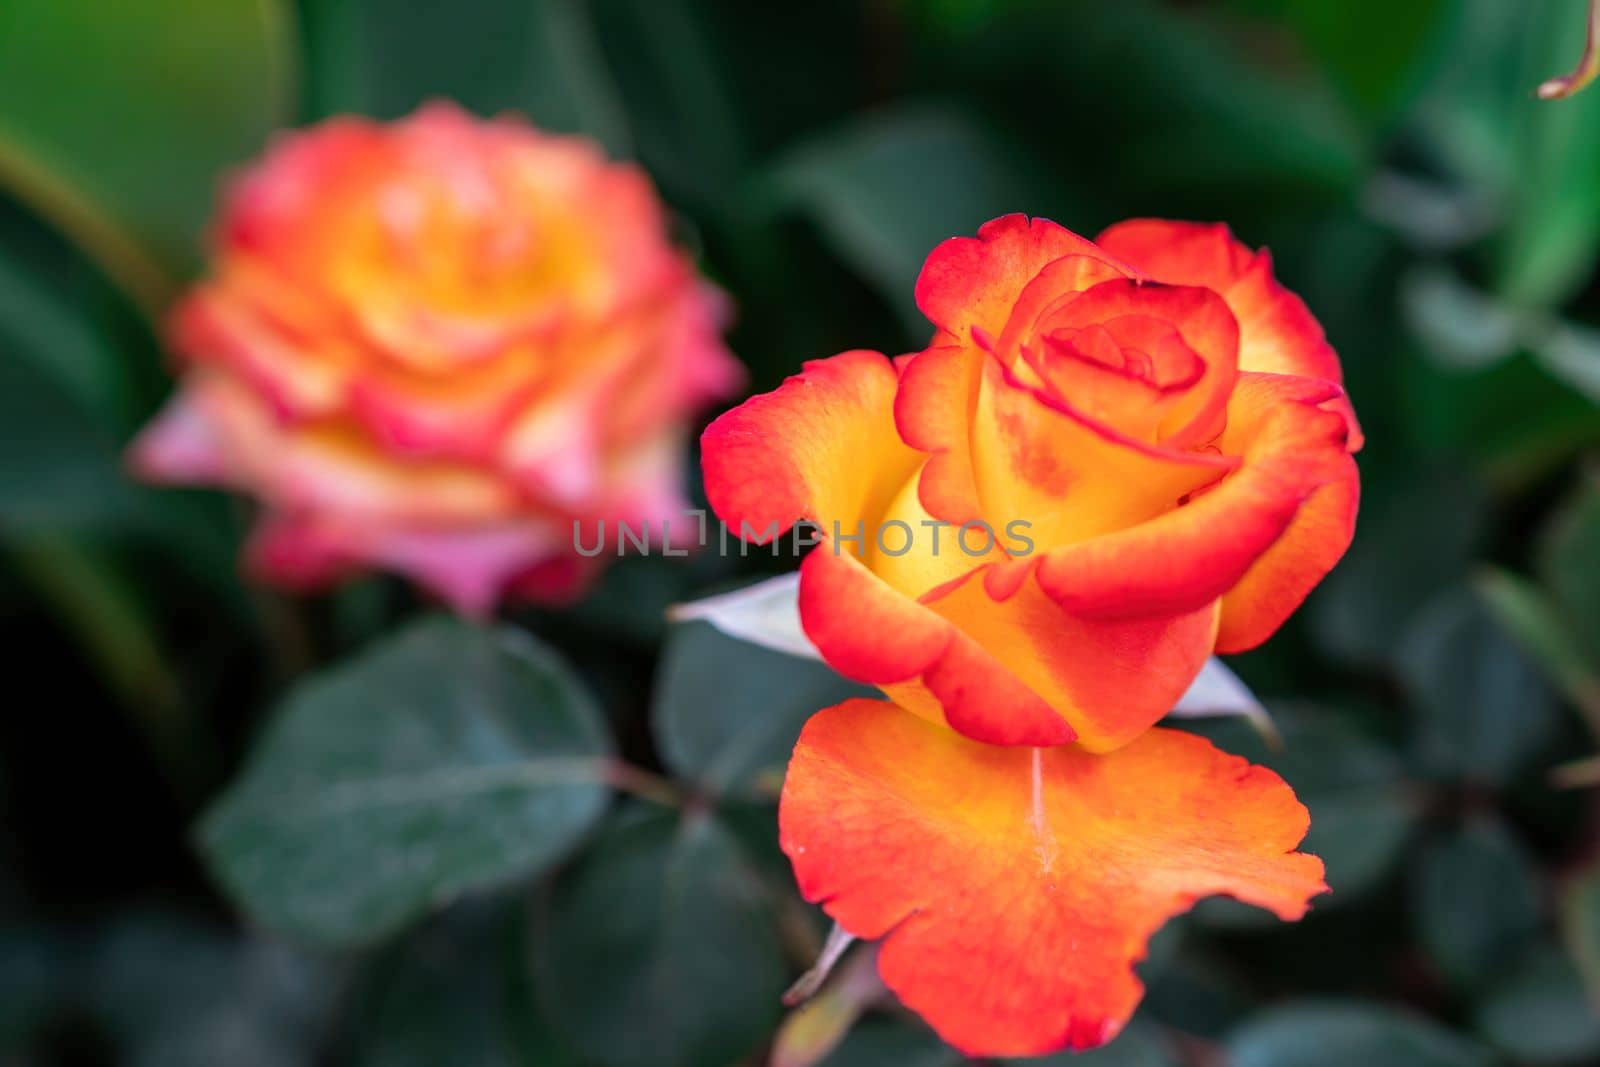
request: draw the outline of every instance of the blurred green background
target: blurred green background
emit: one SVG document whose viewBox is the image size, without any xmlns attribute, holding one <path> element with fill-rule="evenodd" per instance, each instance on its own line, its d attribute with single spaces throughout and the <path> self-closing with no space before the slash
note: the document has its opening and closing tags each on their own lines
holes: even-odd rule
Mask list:
<svg viewBox="0 0 1600 1067">
<path fill-rule="evenodd" d="M 676 233 L 739 307 L 731 343 L 763 391 L 808 359 L 859 346 L 906 352 L 927 340 L 911 284 L 931 245 L 1009 210 L 1046 216 L 1087 234 L 1130 214 L 1228 221 L 1248 244 L 1267 245 L 1339 349 L 1367 435 L 1358 538 L 1342 565 L 1267 648 L 1234 661 L 1286 734 L 1278 754 L 1232 722 L 1204 727 L 1222 746 L 1278 768 L 1308 804 L 1333 891 L 1297 926 L 1217 901 L 1168 926 L 1141 967 L 1150 995 L 1124 1039 L 1079 1061 L 1097 1067 L 1461 1067 L 1600 1063 L 1600 282 L 1600 91 L 1542 104 L 1532 89 L 1577 61 L 1585 17 L 1581 0 L 896 0 L 770 4 L 715 0 L 3 0 L 0 4 L 0 635 L 9 681 L 0 727 L 0 1064 L 726 1067 L 735 1064 L 944 1067 L 960 1060 L 861 981 L 837 983 L 803 1025 L 784 1028 L 778 995 L 817 950 L 825 925 L 797 897 L 775 840 L 775 791 L 798 724 L 845 688 L 820 668 L 737 645 L 699 624 L 667 627 L 664 606 L 790 564 L 767 556 L 627 559 L 573 612 L 513 611 L 494 633 L 440 620 L 401 583 L 374 577 L 307 601 L 244 586 L 235 566 L 248 506 L 213 493 L 149 491 L 123 478 L 119 450 L 170 387 L 156 329 L 164 305 L 196 271 L 218 181 L 281 128 L 348 111 L 395 118 L 433 96 L 586 134 L 648 167 L 674 211 Z M 554 751 L 598 771 L 554 783 L 513 773 L 478 792 L 438 791 L 441 772 L 531 767 Z M 338 784 L 380 780 L 397 792 L 386 808 L 341 807 Z"/>
</svg>

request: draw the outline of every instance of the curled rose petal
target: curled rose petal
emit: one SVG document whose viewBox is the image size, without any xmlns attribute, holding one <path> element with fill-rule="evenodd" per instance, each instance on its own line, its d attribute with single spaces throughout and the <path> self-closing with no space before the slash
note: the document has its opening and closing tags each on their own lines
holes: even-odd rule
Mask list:
<svg viewBox="0 0 1600 1067">
<path fill-rule="evenodd" d="M 1144 956 L 1148 939 L 1165 921 L 1207 896 L 1224 893 L 1290 920 L 1302 916 L 1311 897 L 1326 890 L 1319 859 L 1293 851 L 1307 830 L 1307 812 L 1276 774 L 1219 751 L 1204 739 L 1178 731 L 1154 728 L 1111 755 L 1094 756 L 1072 746 L 1043 750 L 979 745 L 884 702 L 856 699 L 818 713 L 805 727 L 787 775 L 780 810 L 780 835 L 803 894 L 859 938 L 881 939 L 878 964 L 884 983 L 953 1045 L 972 1056 L 1024 1056 L 1100 1045 L 1120 1032 L 1143 993 L 1132 966 Z"/>
<path fill-rule="evenodd" d="M 1050 550 L 1040 564 L 1040 584 L 1067 610 L 1106 619 L 1193 609 L 1233 590 L 1296 521 L 1307 502 L 1323 487 L 1355 480 L 1355 467 L 1345 448 L 1346 424 L 1339 413 L 1323 407 L 1343 394 L 1325 382 L 1283 375 L 1244 374 L 1232 398 L 1222 450 L 1241 456 L 1240 468 L 1203 493 L 1148 522 Z M 1303 528 L 1310 545 L 1283 561 L 1296 566 L 1295 585 L 1273 587 L 1296 604 L 1343 552 L 1351 535 L 1348 525 L 1313 524 Z"/>
<path fill-rule="evenodd" d="M 1275 280 L 1270 253 L 1256 253 L 1236 240 L 1226 225 L 1179 222 L 1156 219 L 1136 219 L 1118 223 L 1098 235 L 1096 243 L 1154 279 L 1178 285 L 1205 286 L 1223 297 L 1238 319 L 1240 333 L 1239 370 L 1288 374 L 1322 379 L 1342 386 L 1343 377 L 1338 358 L 1305 303 Z M 1360 449 L 1362 435 L 1347 399 L 1336 404 L 1350 424 L 1350 451 Z"/>
<path fill-rule="evenodd" d="M 1014 304 L 1028 283 L 1052 262 L 1072 255 L 1104 261 L 1110 270 L 1121 270 L 1097 245 L 1048 220 L 1015 214 L 997 218 L 979 228 L 976 238 L 952 237 L 933 249 L 915 285 L 917 305 L 946 338 L 966 340 L 975 328 L 995 338 L 1001 334 L 1011 317 Z"/>
</svg>

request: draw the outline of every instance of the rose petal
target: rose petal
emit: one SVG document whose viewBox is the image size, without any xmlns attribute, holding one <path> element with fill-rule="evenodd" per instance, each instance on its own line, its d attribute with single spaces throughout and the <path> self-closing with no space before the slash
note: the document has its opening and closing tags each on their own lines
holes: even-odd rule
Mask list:
<svg viewBox="0 0 1600 1067">
<path fill-rule="evenodd" d="M 907 361 L 894 402 L 895 425 L 906 444 L 930 454 L 918 478 L 918 496 L 923 507 L 930 515 L 958 525 L 983 518 L 972 462 L 968 425 L 983 366 L 983 353 L 964 345 L 933 346 Z"/>
<path fill-rule="evenodd" d="M 1084 256 L 1106 261 L 1114 270 L 1118 267 L 1107 254 L 1087 240 L 1044 218 L 1030 218 L 1020 213 L 996 218 L 979 228 L 976 238 L 956 237 L 942 242 L 929 254 L 916 283 L 915 294 L 918 307 L 941 332 L 945 340 L 967 341 L 975 327 L 995 338 L 1002 333 L 1023 290 L 1049 263 L 1067 256 Z"/>
<path fill-rule="evenodd" d="M 1227 304 L 1209 289 L 1194 286 L 1141 283 L 1123 279 L 1103 283 L 1067 301 L 1047 314 L 1048 329 L 1085 328 L 1105 324 L 1120 334 L 1118 341 L 1124 345 L 1150 344 L 1154 337 L 1147 323 L 1167 323 L 1177 331 L 1182 341 L 1204 362 L 1199 380 L 1186 387 L 1161 422 L 1161 439 L 1165 448 L 1188 448 L 1211 440 L 1221 428 L 1223 414 L 1236 377 L 1240 342 L 1240 329 Z M 1112 412 L 1107 424 L 1123 428 L 1123 420 Z M 1063 400 L 1077 406 L 1070 393 Z"/>
<path fill-rule="evenodd" d="M 1026 386 L 993 356 L 986 359 L 970 432 L 972 463 L 983 515 L 999 527 L 1018 520 L 1029 523 L 1029 535 L 1043 546 L 1063 545 L 1131 527 L 1172 511 L 1184 497 L 1221 478 L 1238 464 L 1236 460 L 1211 452 L 1175 451 L 1144 443 Z"/>
<path fill-rule="evenodd" d="M 1323 329 L 1301 299 L 1276 281 L 1269 252 L 1255 253 L 1234 238 L 1227 226 L 1153 219 L 1131 219 L 1112 226 L 1095 238 L 1105 253 L 1125 261 L 1157 280 L 1174 284 L 1204 286 L 1222 295 L 1238 319 L 1240 336 L 1238 368 L 1242 371 L 1291 374 L 1317 378 L 1343 385 L 1342 371 L 1336 354 L 1327 341 Z M 1362 433 L 1347 399 L 1337 405 L 1350 424 L 1350 451 L 1360 450 Z"/>
<path fill-rule="evenodd" d="M 775 391 L 753 398 L 711 423 L 701 440 L 706 493 L 716 513 L 737 536 L 764 544 L 807 517 L 827 532 L 837 523 L 848 534 L 861 522 L 871 531 L 893 498 L 920 467 L 923 457 L 901 441 L 895 430 L 893 406 L 898 377 L 894 365 L 880 353 L 854 350 L 825 360 L 812 361 Z"/>
<path fill-rule="evenodd" d="M 1097 757 L 1072 746 L 1041 751 L 979 745 L 883 702 L 856 699 L 818 713 L 805 727 L 787 773 L 780 811 L 780 837 L 803 893 L 853 934 L 882 941 L 878 965 L 884 982 L 952 1044 L 971 1056 L 1024 1056 L 1101 1044 L 1118 1034 L 1143 993 L 1133 969 L 1155 929 L 1205 896 L 1225 893 L 1291 920 L 1303 915 L 1312 896 L 1325 890 L 1320 860 L 1292 851 L 1307 830 L 1308 814 L 1281 779 L 1186 733 L 1155 728 L 1113 754 Z"/>
<path fill-rule="evenodd" d="M 1216 649 L 1221 653 L 1244 652 L 1263 643 L 1283 624 L 1342 556 L 1352 540 L 1359 501 L 1359 474 L 1353 458 L 1346 457 L 1335 480 L 1316 490 L 1298 512 L 1285 533 L 1250 568 L 1236 586 L 1224 596 Z"/>
<path fill-rule="evenodd" d="M 1032 580 L 1022 581 L 1003 602 L 991 594 L 988 583 L 974 576 L 924 599 L 929 608 L 951 624 L 1072 726 L 1078 744 L 1092 751 L 1105 751 L 1126 743 L 1168 713 L 1190 685 L 1213 648 L 1218 608 L 1212 603 L 1181 614 L 1144 616 L 1122 620 L 1087 620 L 1066 612 Z M 889 694 L 908 706 L 917 698 L 904 687 L 887 687 Z M 940 674 L 931 670 L 927 674 L 937 683 Z M 949 700 L 941 688 L 934 695 Z M 985 741 L 968 729 L 962 732 Z"/>
<path fill-rule="evenodd" d="M 180 388 L 170 399 L 153 421 L 143 429 L 128 449 L 128 461 L 132 470 L 140 477 L 151 481 L 179 484 L 220 485 L 229 482 L 230 474 L 222 441 L 206 412 L 187 389 Z"/>
<path fill-rule="evenodd" d="M 345 525 L 334 520 L 270 515 L 258 525 L 247 548 L 247 566 L 269 581 L 301 590 L 318 589 L 359 568 L 377 566 L 403 573 L 447 602 L 454 611 L 469 617 L 485 617 L 513 579 L 551 558 L 565 554 L 554 529 L 531 521 L 461 529 L 384 527 L 379 529 Z"/>
<path fill-rule="evenodd" d="M 830 666 L 853 680 L 885 688 L 919 714 L 982 742 L 998 745 L 1058 745 L 1076 738 L 1069 722 L 970 635 L 925 605 L 904 596 L 872 573 L 848 552 L 837 551 L 827 539 L 809 553 L 801 568 L 800 610 L 803 627 Z"/>
<path fill-rule="evenodd" d="M 1229 404 L 1228 427 L 1220 443 L 1223 453 L 1241 457 L 1239 468 L 1183 505 L 1140 524 L 1046 551 L 1039 567 L 1039 584 L 1069 612 L 1095 618 L 1124 618 L 1192 610 L 1227 593 L 1285 533 L 1312 495 L 1324 486 L 1347 479 L 1352 465 L 1345 446 L 1347 423 L 1339 413 L 1321 406 L 1343 394 L 1333 384 L 1294 376 L 1242 373 Z M 1314 555 L 1317 562 L 1343 551 L 1349 541 L 1318 525 L 1325 542 Z M 1284 562 L 1300 568 L 1303 555 L 1293 554 Z"/>
</svg>

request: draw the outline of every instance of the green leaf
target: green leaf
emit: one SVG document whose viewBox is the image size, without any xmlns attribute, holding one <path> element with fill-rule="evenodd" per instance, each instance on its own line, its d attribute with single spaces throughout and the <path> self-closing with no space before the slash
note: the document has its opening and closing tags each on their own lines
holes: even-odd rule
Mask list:
<svg viewBox="0 0 1600 1067">
<path fill-rule="evenodd" d="M 1574 964 L 1553 946 L 1540 946 L 1525 957 L 1511 972 L 1495 980 L 1475 1014 L 1477 1029 L 1489 1040 L 1523 1064 L 1563 1064 L 1591 1060 L 1600 1055 L 1600 1013 L 1595 1012 Z"/>
<path fill-rule="evenodd" d="M 608 1067 L 691 1067 L 738 1062 L 753 1051 L 777 1023 L 786 973 L 773 915 L 760 880 L 730 834 L 707 812 L 676 813 L 630 809 L 612 821 L 571 872 L 558 881 L 542 924 L 538 966 L 553 1021 L 584 1056 Z"/>
<path fill-rule="evenodd" d="M 135 535 L 234 599 L 238 583 L 233 529 L 217 500 L 159 492 L 133 485 L 123 467 L 122 446 L 165 385 L 157 343 L 131 306 L 106 282 L 79 251 L 14 202 L 0 194 L 0 230 L 8 235 L 0 250 L 0 533 L 14 540 L 52 543 L 64 535 Z"/>
<path fill-rule="evenodd" d="M 147 386 L 162 378 L 157 345 L 135 313 L 66 240 L 21 206 L 0 195 L 0 226 L 7 238 L 0 246 L 0 358 L 22 360 L 59 387 L 85 414 L 112 430 L 130 430 L 150 398 Z"/>
<path fill-rule="evenodd" d="M 1600 1011 L 1600 860 L 1592 860 L 1564 886 L 1561 897 L 1560 917 L 1562 934 L 1570 955 L 1580 970 L 1588 990 L 1591 1003 Z"/>
<path fill-rule="evenodd" d="M 109 5 L 93 0 L 12 0 L 0 16 L 0 179 L 80 242 L 127 290 L 153 311 L 169 296 L 174 274 L 193 265 L 202 228 L 211 214 L 220 173 L 259 150 L 269 131 L 288 121 L 294 61 L 287 14 L 276 0 L 163 0 L 135 5 Z"/>
<path fill-rule="evenodd" d="M 1212 1040 L 1220 1040 L 1223 1032 L 1243 1019 L 1254 1006 L 1254 995 L 1246 985 L 1245 977 L 1227 960 L 1212 952 L 1180 942 L 1158 968 L 1152 971 L 1148 965 L 1139 969 L 1148 982 L 1148 991 L 1143 1006 L 1150 1016 L 1179 1030 Z"/>
<path fill-rule="evenodd" d="M 1408 1067 L 1489 1067 L 1495 1060 L 1488 1050 L 1431 1022 L 1390 1007 L 1351 1001 L 1307 1001 L 1274 1008 L 1259 1014 L 1230 1034 L 1226 1044 L 1232 1067 Z"/>
<path fill-rule="evenodd" d="M 1576 637 L 1586 651 L 1591 664 L 1600 663 L 1600 483 L 1587 477 L 1573 495 L 1551 519 L 1539 537 L 1536 559 L 1539 576 L 1573 624 Z"/>
<path fill-rule="evenodd" d="M 410 933 L 369 961 L 362 978 L 353 1046 L 341 1061 L 360 1067 L 518 1067 L 527 1063 L 544 1067 L 566 1067 L 577 1063 L 554 1042 L 543 1019 L 530 1018 L 529 1006 L 511 972 L 522 962 L 517 910 L 502 900 L 463 902 Z"/>
<path fill-rule="evenodd" d="M 1584 446 L 1600 438 L 1600 408 L 1555 377 L 1529 355 L 1519 350 L 1515 356 L 1473 371 L 1444 370 L 1427 360 L 1408 359 L 1388 371 L 1401 387 L 1400 402 L 1404 407 L 1403 431 L 1413 447 L 1427 454 L 1453 457 L 1481 468 L 1486 479 L 1502 487 L 1523 489 L 1548 476 Z"/>
<path fill-rule="evenodd" d="M 1306 605 L 1319 645 L 1336 657 L 1365 667 L 1390 666 L 1403 632 L 1433 595 L 1460 578 L 1477 552 L 1488 513 L 1488 494 L 1478 479 L 1452 470 L 1421 472 L 1401 483 L 1373 487 L 1364 500 L 1355 539 L 1348 553 Z"/>
<path fill-rule="evenodd" d="M 589 0 L 602 44 L 633 125 L 640 159 L 673 198 L 689 203 L 705 216 L 725 208 L 729 190 L 742 176 L 750 154 L 738 109 L 744 87 L 735 85 L 727 73 L 736 58 L 719 37 L 729 17 L 715 18 L 705 4 L 687 0 Z M 782 50 L 766 47 L 762 59 Z"/>
<path fill-rule="evenodd" d="M 457 0 L 448 4 L 379 0 L 302 0 L 300 6 L 307 39 L 313 117 L 352 111 L 391 119 L 405 114 L 431 98 L 449 98 L 483 115 L 511 109 L 524 112 L 545 129 L 593 135 L 615 155 L 627 155 L 630 143 L 627 119 L 594 36 L 587 0 L 547 0 L 509 4 L 503 0 Z"/>
<path fill-rule="evenodd" d="M 178 680 L 169 669 L 153 624 L 150 605 L 138 594 L 114 559 L 93 545 L 59 535 L 13 537 L 6 547 L 24 581 L 40 592 L 64 626 L 76 636 L 85 653 L 108 682 L 138 714 L 148 742 L 169 773 L 179 779 L 185 772 L 187 733 L 181 714 Z"/>
<path fill-rule="evenodd" d="M 1527 306 L 1551 306 L 1570 298 L 1592 272 L 1596 250 L 1600 243 L 1600 192 L 1591 176 L 1600 170 L 1600 99 L 1584 94 L 1548 107 L 1525 89 L 1515 96 L 1510 117 L 1516 164 L 1509 192 L 1516 207 L 1501 255 L 1500 288 L 1511 301 Z M 1561 72 L 1569 61 L 1586 20 L 1585 0 L 1554 0 L 1541 5 L 1518 5 L 1530 22 L 1521 62 L 1527 85 L 1536 85 L 1551 72 Z"/>
<path fill-rule="evenodd" d="M 1480 987 L 1514 959 L 1540 925 L 1540 885 L 1530 857 L 1502 823 L 1479 817 L 1429 843 L 1423 849 L 1412 872 L 1411 903 L 1413 920 L 1423 946 L 1448 978 L 1466 988 Z"/>
<path fill-rule="evenodd" d="M 37 927 L 8 925 L 0 928 L 0 1061 L 14 1049 L 22 1046 L 53 1016 L 68 976 L 67 960 L 63 948 L 49 932 Z"/>
<path fill-rule="evenodd" d="M 1549 595 L 1531 582 L 1498 568 L 1491 568 L 1480 573 L 1473 586 L 1497 622 L 1543 669 L 1575 705 L 1586 710 L 1600 723 L 1600 664 L 1590 657 Z"/>
<path fill-rule="evenodd" d="M 34 364 L 16 357 L 4 344 L 4 324 L 0 324 L 0 451 L 0 531 L 10 534 L 58 531 L 64 527 L 104 530 L 120 525 L 137 508 L 137 494 L 122 473 L 118 441 L 103 423 L 94 418 L 59 384 Z"/>
<path fill-rule="evenodd" d="M 1600 404 L 1600 331 L 1555 318 L 1528 330 L 1526 342 L 1535 360 L 1552 376 L 1580 394 L 1592 404 Z"/>
<path fill-rule="evenodd" d="M 871 695 L 867 689 L 843 678 L 822 663 L 780 653 L 729 637 L 703 621 L 674 626 L 668 637 L 655 685 L 652 721 L 662 757 L 677 776 L 694 780 L 713 795 L 773 796 L 803 723 L 814 713 L 851 697 Z"/>
<path fill-rule="evenodd" d="M 581 625 L 606 636 L 608 641 L 634 644 L 653 650 L 659 647 L 667 634 L 669 612 L 673 605 L 691 599 L 697 591 L 732 563 L 715 552 L 696 552 L 687 559 L 669 557 L 653 552 L 649 554 L 631 554 L 611 560 L 596 583 L 577 605 L 553 607 L 547 613 L 551 624 Z M 673 525 L 674 552 L 683 547 L 684 531 Z"/>
<path fill-rule="evenodd" d="M 239 938 L 224 929 L 175 914 L 136 912 L 117 917 L 91 947 L 85 985 L 87 1008 L 118 1045 L 118 1062 L 135 1067 L 213 1067 L 218 1064 L 242 1067 L 296 1067 L 309 1061 L 326 1025 L 337 976 L 317 960 L 270 941 Z"/>
<path fill-rule="evenodd" d="M 0 530 L 55 532 L 66 526 L 105 529 L 126 521 L 135 507 L 135 494 L 121 467 L 121 435 L 133 426 L 128 401 L 133 385 L 130 368 L 156 359 L 148 337 L 137 336 L 130 314 L 107 298 L 110 291 L 72 248 L 17 205 L 0 196 L 0 223 L 9 237 L 0 247 Z"/>
<path fill-rule="evenodd" d="M 979 123 L 961 112 L 921 108 L 882 112 L 830 132 L 791 151 L 776 166 L 769 177 L 778 205 L 797 208 L 814 221 L 839 256 L 878 288 L 884 299 L 898 312 L 911 335 L 923 339 L 931 329 L 913 301 L 914 283 L 925 259 L 934 246 L 949 236 L 974 233 L 984 221 L 1031 205 L 1025 170 Z"/>
<path fill-rule="evenodd" d="M 1534 664 L 1502 631 L 1482 600 L 1463 587 L 1438 597 L 1408 631 L 1399 652 L 1399 668 L 1419 717 L 1418 744 L 1424 764 L 1443 775 L 1491 785 L 1504 785 L 1525 769 L 1551 739 L 1560 724 L 1560 708 L 1552 690 Z"/>
<path fill-rule="evenodd" d="M 245 772 L 205 817 L 199 836 L 207 862 L 227 893 L 258 921 L 319 943 L 341 944 L 374 940 L 460 894 L 534 876 L 557 862 L 600 816 L 609 795 L 603 780 L 609 746 L 598 711 L 561 662 L 549 651 L 516 631 L 479 629 L 459 622 L 432 620 L 417 624 L 356 659 L 305 682 L 291 695 L 253 752 Z"/>
<path fill-rule="evenodd" d="M 1446 369 L 1477 370 L 1507 358 L 1515 352 L 1523 324 L 1516 313 L 1440 264 L 1430 264 L 1413 269 L 1401 282 L 1401 306 L 1412 329 L 1423 343 L 1424 354 Z"/>
<path fill-rule="evenodd" d="M 998 122 L 1014 123 L 1028 145 L 1030 174 L 1050 166 L 1054 184 L 1091 182 L 1107 197 L 1089 231 L 1124 214 L 1148 213 L 1157 202 L 1177 217 L 1220 217 L 1234 204 L 1259 213 L 1278 203 L 1347 196 L 1366 171 L 1358 129 L 1328 86 L 1271 68 L 1215 19 L 1148 0 L 1126 0 L 1113 4 L 1014 4 L 1006 17 L 976 31 L 951 32 L 929 64 L 941 77 L 940 86 L 965 96 L 982 89 Z"/>
<path fill-rule="evenodd" d="M 1600 166 L 1600 98 L 1581 96 L 1554 104 L 1535 98 L 1533 90 L 1546 78 L 1572 67 L 1585 21 L 1584 0 L 1528 4 L 1515 0 L 1462 0 L 1433 52 L 1435 68 L 1425 87 L 1417 114 L 1424 141 L 1441 154 L 1443 167 L 1478 189 L 1502 211 L 1502 228 L 1495 246 L 1496 290 L 1513 305 L 1540 310 L 1569 298 L 1590 272 L 1600 228 L 1600 190 L 1590 178 Z"/>
<path fill-rule="evenodd" d="M 1434 31 L 1444 4 L 1441 0 L 1416 0 L 1399 6 L 1386 0 L 1234 0 L 1240 6 L 1257 13 L 1268 11 L 1291 26 L 1326 71 L 1363 111 L 1378 119 L 1388 114 L 1410 85 L 1418 58 Z"/>
</svg>

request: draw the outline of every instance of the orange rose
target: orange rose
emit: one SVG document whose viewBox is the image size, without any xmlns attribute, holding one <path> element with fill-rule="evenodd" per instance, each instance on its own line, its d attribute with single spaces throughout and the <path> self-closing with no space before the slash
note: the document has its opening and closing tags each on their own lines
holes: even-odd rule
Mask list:
<svg viewBox="0 0 1600 1067">
<path fill-rule="evenodd" d="M 171 341 L 185 369 L 180 393 L 133 447 L 135 467 L 153 479 L 226 485 L 258 496 L 265 512 L 246 554 L 253 570 L 269 580 L 294 586 L 318 586 L 354 568 L 376 565 L 405 573 L 468 613 L 484 612 L 506 593 L 558 600 L 578 592 L 592 565 L 574 551 L 574 522 L 654 523 L 681 513 L 681 444 L 690 412 L 737 387 L 741 371 L 719 341 L 723 302 L 666 239 L 662 208 L 647 178 L 636 166 L 610 163 L 586 140 L 546 135 L 511 117 L 481 122 L 448 105 L 434 104 L 393 125 L 343 117 L 285 137 L 230 187 L 215 234 L 215 271 L 182 300 L 171 316 Z"/>
<path fill-rule="evenodd" d="M 1091 242 L 1049 222 L 1013 214 L 933 250 L 917 284 L 918 303 L 937 329 L 928 349 L 893 361 L 873 352 L 852 352 L 807 365 L 803 373 L 715 421 L 702 439 L 708 497 L 723 520 L 746 537 L 765 541 L 801 518 L 816 524 L 823 540 L 801 566 L 800 611 L 806 633 L 833 668 L 880 687 L 899 704 L 982 742 L 1112 749 L 1130 741 L 1171 709 L 1212 652 L 1239 652 L 1265 641 L 1341 556 L 1352 535 L 1359 487 L 1352 453 L 1360 438 L 1335 355 L 1303 303 L 1273 280 L 1270 258 L 1239 245 L 1224 227 L 1149 220 L 1122 222 Z"/>
<path fill-rule="evenodd" d="M 1275 630 L 1348 547 L 1357 504 L 1356 429 L 1335 356 L 1302 303 L 1274 282 L 1268 258 L 1238 245 L 1224 228 L 1155 221 L 1124 222 L 1092 243 L 1048 222 L 1009 215 L 933 251 L 917 285 L 919 304 L 938 329 L 929 349 L 897 360 L 858 351 L 825 360 L 716 421 L 702 441 L 708 496 L 726 523 L 764 541 L 803 517 L 822 535 L 799 572 L 798 622 L 821 656 L 844 674 L 879 686 L 895 701 L 855 700 L 818 712 L 801 733 L 782 788 L 779 835 L 801 890 L 851 935 L 877 940 L 882 980 L 953 1045 L 974 1057 L 1023 1056 L 1102 1044 L 1121 1031 L 1144 991 L 1133 968 L 1162 922 L 1219 892 L 1295 920 L 1325 887 L 1320 860 L 1296 851 L 1309 817 L 1283 780 L 1182 731 L 1149 727 L 1178 702 L 1212 652 L 1251 648 Z M 772 625 L 773 642 L 801 643 Z"/>
</svg>

